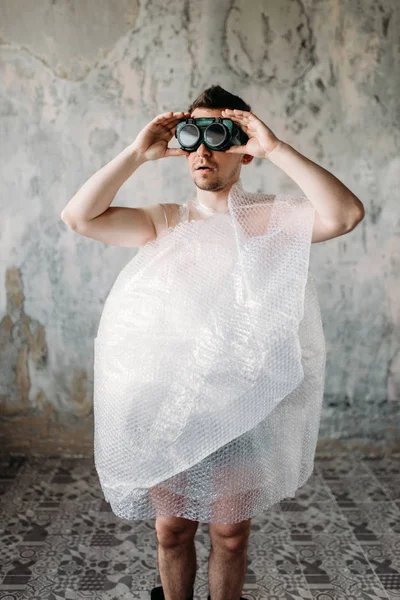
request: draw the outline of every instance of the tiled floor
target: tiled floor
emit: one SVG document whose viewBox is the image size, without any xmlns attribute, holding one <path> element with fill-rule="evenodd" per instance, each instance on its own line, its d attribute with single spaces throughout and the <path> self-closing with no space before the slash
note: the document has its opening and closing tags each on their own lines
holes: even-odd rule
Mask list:
<svg viewBox="0 0 400 600">
<path fill-rule="evenodd" d="M 93 461 L 88 459 L 3 457 L 0 461 L 0 600 L 28 599 L 35 600 L 80 599 L 114 600 L 127 598 L 148 599 L 150 588 L 161 584 L 158 569 L 154 521 L 126 521 L 114 516 L 102 495 Z M 242 595 L 249 599 L 277 600 L 281 598 L 296 600 L 400 599 L 400 459 L 357 459 L 346 456 L 327 459 L 316 458 L 314 473 L 295 498 L 284 501 L 252 520 L 252 531 L 249 542 L 246 579 Z M 195 588 L 195 600 L 208 599 L 207 564 L 209 548 L 208 524 L 200 524 L 195 538 L 198 566 Z"/>
</svg>

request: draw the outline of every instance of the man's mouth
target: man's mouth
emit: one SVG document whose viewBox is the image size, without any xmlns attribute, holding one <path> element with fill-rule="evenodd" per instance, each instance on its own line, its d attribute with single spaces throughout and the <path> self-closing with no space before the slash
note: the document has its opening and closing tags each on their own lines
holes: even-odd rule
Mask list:
<svg viewBox="0 0 400 600">
<path fill-rule="evenodd" d="M 196 170 L 208 171 L 212 171 L 215 169 L 208 167 L 198 167 Z"/>
</svg>

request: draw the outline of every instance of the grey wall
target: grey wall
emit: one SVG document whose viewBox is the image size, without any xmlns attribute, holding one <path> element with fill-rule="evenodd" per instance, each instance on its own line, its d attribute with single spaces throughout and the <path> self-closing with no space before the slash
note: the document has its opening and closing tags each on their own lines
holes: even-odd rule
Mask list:
<svg viewBox="0 0 400 600">
<path fill-rule="evenodd" d="M 60 219 L 61 210 L 86 179 L 130 144 L 140 129 L 160 112 L 184 110 L 203 88 L 216 83 L 243 97 L 280 138 L 336 175 L 363 201 L 367 213 L 362 223 L 348 235 L 311 246 L 311 267 L 318 289 L 327 343 L 327 378 L 319 448 L 381 453 L 399 450 L 400 413 L 399 292 L 400 239 L 399 230 L 400 6 L 396 0 L 287 0 L 151 1 L 141 4 L 132 0 L 42 1 L 0 0 L 1 222 L 0 303 L 0 375 L 1 439 L 4 451 L 46 453 L 93 452 L 93 343 L 104 301 L 117 275 L 137 250 L 111 246 L 74 234 Z M 181 202 L 196 193 L 183 156 L 144 164 L 121 188 L 113 205 L 138 206 L 162 202 Z M 241 171 L 245 188 L 252 191 L 297 193 L 301 191 L 287 175 L 268 161 L 256 159 Z"/>
</svg>

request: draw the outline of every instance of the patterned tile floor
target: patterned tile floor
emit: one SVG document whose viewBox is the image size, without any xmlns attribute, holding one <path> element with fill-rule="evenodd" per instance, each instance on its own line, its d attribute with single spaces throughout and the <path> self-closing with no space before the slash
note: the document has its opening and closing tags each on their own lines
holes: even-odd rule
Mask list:
<svg viewBox="0 0 400 600">
<path fill-rule="evenodd" d="M 296 498 L 280 502 L 264 514 L 253 518 L 248 550 L 247 571 L 243 594 L 248 600 L 349 600 L 400 599 L 400 459 L 353 458 L 346 455 L 329 458 L 316 457 L 313 475 L 297 493 Z M 2 457 L 0 461 L 0 600 L 29 599 L 33 600 L 82 599 L 109 600 L 150 598 L 150 588 L 161 584 L 158 571 L 155 521 L 126 521 L 114 516 L 103 497 L 92 459 Z M 208 524 L 200 523 L 195 540 L 198 566 L 195 587 L 195 600 L 206 600 L 208 592 L 207 573 L 209 545 Z"/>
</svg>

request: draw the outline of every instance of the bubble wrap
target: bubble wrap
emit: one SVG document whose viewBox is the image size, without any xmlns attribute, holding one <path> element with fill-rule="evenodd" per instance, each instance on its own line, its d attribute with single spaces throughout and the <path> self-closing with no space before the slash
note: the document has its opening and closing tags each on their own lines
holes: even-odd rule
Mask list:
<svg viewBox="0 0 400 600">
<path fill-rule="evenodd" d="M 204 217 L 188 210 L 192 200 L 181 206 L 181 218 L 141 248 L 120 272 L 106 300 L 94 344 L 94 384 L 95 464 L 104 495 L 115 515 L 127 519 L 150 519 L 162 516 L 178 516 L 202 522 L 236 523 L 254 516 L 286 497 L 292 497 L 312 474 L 323 395 L 326 353 L 320 310 L 313 280 L 308 267 L 315 208 L 305 196 L 253 194 L 244 190 L 240 179 L 230 189 L 227 212 Z"/>
</svg>

